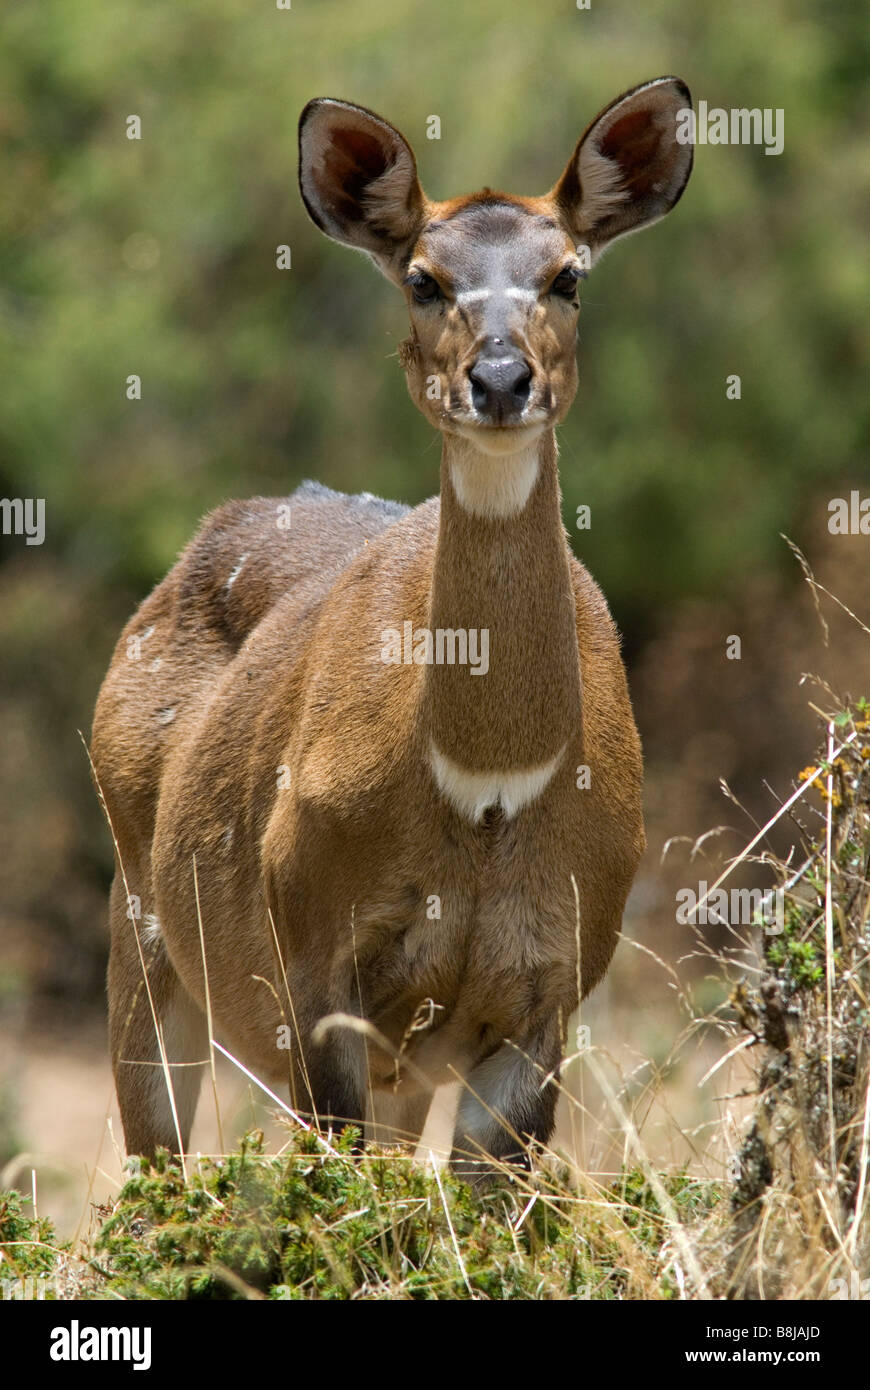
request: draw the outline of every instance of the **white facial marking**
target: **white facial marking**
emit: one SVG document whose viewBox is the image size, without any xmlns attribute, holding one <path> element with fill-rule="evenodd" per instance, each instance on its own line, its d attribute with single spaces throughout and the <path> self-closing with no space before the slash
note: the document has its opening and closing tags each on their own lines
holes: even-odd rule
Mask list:
<svg viewBox="0 0 870 1390">
<path fill-rule="evenodd" d="M 464 769 L 448 758 L 432 742 L 430 750 L 430 763 L 438 788 L 457 810 L 475 823 L 479 822 L 488 808 L 500 806 L 506 817 L 511 820 L 526 805 L 540 795 L 552 778 L 564 753 L 564 746 L 552 760 L 537 767 L 513 771 L 473 772 Z"/>
<path fill-rule="evenodd" d="M 538 440 L 542 431 L 541 425 L 510 431 L 511 436 L 520 436 L 519 448 L 516 439 L 505 439 L 503 431 L 476 429 L 460 436 L 450 456 L 450 478 L 458 501 L 465 510 L 477 516 L 487 518 L 503 518 L 518 514 L 525 507 L 538 476 L 539 468 Z"/>
<path fill-rule="evenodd" d="M 499 297 L 505 297 L 517 300 L 528 300 L 535 301 L 539 298 L 536 290 L 518 287 L 509 286 L 494 291 L 488 288 L 470 291 L 461 291 L 455 294 L 455 302 L 462 306 L 489 299 L 494 293 Z"/>
<path fill-rule="evenodd" d="M 236 566 L 230 574 L 226 583 L 226 589 L 229 590 L 239 576 L 248 558 L 248 554 L 243 554 L 240 558 Z"/>
</svg>

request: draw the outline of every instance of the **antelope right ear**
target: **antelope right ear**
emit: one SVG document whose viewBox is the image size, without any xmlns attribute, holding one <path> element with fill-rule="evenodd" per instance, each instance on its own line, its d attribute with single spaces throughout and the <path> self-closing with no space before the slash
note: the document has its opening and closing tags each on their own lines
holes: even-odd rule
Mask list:
<svg viewBox="0 0 870 1390">
<path fill-rule="evenodd" d="M 332 239 L 368 253 L 383 272 L 394 282 L 400 282 L 402 265 L 422 225 L 425 198 L 418 180 L 415 158 L 410 146 L 400 133 L 372 111 L 346 102 L 325 98 L 309 101 L 299 121 L 299 182 L 302 199 L 314 223 Z"/>
<path fill-rule="evenodd" d="M 610 241 L 657 221 L 675 205 L 687 184 L 693 161 L 693 147 L 678 138 L 678 123 L 683 112 L 691 109 L 691 94 L 680 78 L 664 77 L 642 84 L 619 97 L 593 120 L 581 138 L 561 178 L 550 194 L 575 236 L 589 246 L 595 258 Z"/>
</svg>

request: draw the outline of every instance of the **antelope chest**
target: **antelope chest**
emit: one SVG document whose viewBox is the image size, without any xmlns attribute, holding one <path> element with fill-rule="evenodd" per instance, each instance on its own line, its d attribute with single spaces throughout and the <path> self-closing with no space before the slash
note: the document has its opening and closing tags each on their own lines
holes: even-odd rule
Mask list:
<svg viewBox="0 0 870 1390">
<path fill-rule="evenodd" d="M 530 855 L 518 851 L 525 838 L 522 812 L 510 818 L 496 797 L 476 820 L 444 812 L 449 830 L 432 838 L 412 880 L 386 887 L 404 855 L 385 868 L 380 901 L 356 904 L 356 938 L 359 954 L 362 1001 L 365 1013 L 402 1053 L 413 1057 L 419 1050 L 436 1072 L 442 1055 L 483 1055 L 505 1036 L 522 1037 L 541 1013 L 570 1012 L 576 993 L 576 910 L 568 873 L 556 874 L 552 858 L 536 853 L 537 837 L 532 835 Z"/>
</svg>

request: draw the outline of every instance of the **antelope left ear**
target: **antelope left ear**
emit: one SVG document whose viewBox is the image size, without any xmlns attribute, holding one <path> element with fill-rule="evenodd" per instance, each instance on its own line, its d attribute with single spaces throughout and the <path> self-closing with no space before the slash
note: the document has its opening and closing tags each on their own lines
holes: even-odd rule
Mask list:
<svg viewBox="0 0 870 1390">
<path fill-rule="evenodd" d="M 589 245 L 595 258 L 609 242 L 660 219 L 677 203 L 686 185 L 693 163 L 693 145 L 678 140 L 678 129 L 688 127 L 688 120 L 679 114 L 691 109 L 691 96 L 686 84 L 675 77 L 663 77 L 643 84 L 621 96 L 597 116 L 580 139 L 566 169 L 550 195 L 579 241 Z"/>
</svg>

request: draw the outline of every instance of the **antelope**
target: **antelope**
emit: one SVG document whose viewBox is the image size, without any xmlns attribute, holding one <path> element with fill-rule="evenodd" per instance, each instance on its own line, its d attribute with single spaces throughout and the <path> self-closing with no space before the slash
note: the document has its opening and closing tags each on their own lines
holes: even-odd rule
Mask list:
<svg viewBox="0 0 870 1390">
<path fill-rule="evenodd" d="M 465 1176 L 517 1161 L 550 1139 L 569 1016 L 606 973 L 643 847 L 642 760 L 616 628 L 600 590 L 572 553 L 562 521 L 555 434 L 577 391 L 578 284 L 611 241 L 658 220 L 677 203 L 691 171 L 692 147 L 675 140 L 677 114 L 692 104 L 683 82 L 664 76 L 624 93 L 590 123 L 551 192 L 535 198 L 484 190 L 439 203 L 423 194 L 411 145 L 378 114 L 340 99 L 310 100 L 298 126 L 300 195 L 312 220 L 330 239 L 364 252 L 406 296 L 411 332 L 398 353 L 413 401 L 442 435 L 440 495 L 414 508 L 305 483 L 291 496 L 229 503 L 213 513 L 123 631 L 96 706 L 91 757 L 117 845 L 108 976 L 111 1056 L 128 1152 L 187 1146 L 211 1027 L 236 1057 L 321 1126 L 368 1125 L 414 1140 L 422 1133 L 434 1088 L 455 1084 L 452 1163 Z"/>
</svg>

